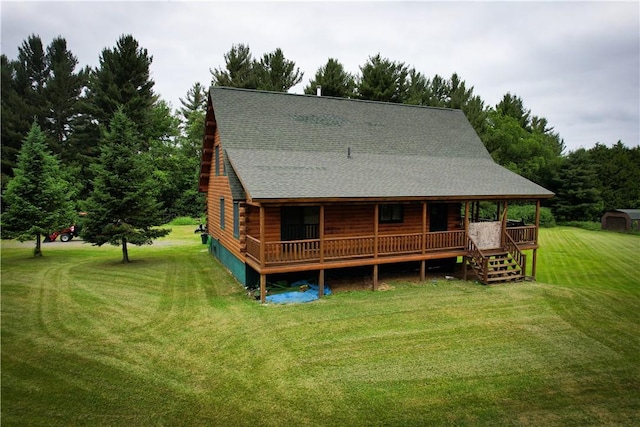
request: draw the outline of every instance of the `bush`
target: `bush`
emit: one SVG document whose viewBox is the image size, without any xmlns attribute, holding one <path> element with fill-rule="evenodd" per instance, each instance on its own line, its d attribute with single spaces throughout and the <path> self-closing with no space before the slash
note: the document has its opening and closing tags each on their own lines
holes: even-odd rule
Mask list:
<svg viewBox="0 0 640 427">
<path fill-rule="evenodd" d="M 535 205 L 509 205 L 508 210 L 508 215 L 509 219 L 516 220 L 522 219 L 526 224 L 535 224 L 535 215 L 536 209 Z M 555 218 L 552 213 L 550 208 L 545 207 L 541 207 L 540 214 L 540 226 L 546 228 L 554 227 L 556 224 Z"/>
</svg>

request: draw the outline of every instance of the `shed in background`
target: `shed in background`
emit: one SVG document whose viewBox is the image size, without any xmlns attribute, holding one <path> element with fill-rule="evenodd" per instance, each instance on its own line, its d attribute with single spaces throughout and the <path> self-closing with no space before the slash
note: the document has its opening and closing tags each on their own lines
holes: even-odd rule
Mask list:
<svg viewBox="0 0 640 427">
<path fill-rule="evenodd" d="M 623 231 L 640 230 L 640 209 L 617 209 L 608 211 L 602 216 L 601 223 L 602 230 Z"/>
</svg>

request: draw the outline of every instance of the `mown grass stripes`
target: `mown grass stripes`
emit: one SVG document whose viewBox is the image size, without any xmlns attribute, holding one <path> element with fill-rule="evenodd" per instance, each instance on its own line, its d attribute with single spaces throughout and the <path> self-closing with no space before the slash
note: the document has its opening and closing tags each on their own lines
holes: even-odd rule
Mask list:
<svg viewBox="0 0 640 427">
<path fill-rule="evenodd" d="M 388 291 L 339 293 L 310 304 L 283 306 L 261 305 L 250 299 L 192 233 L 193 226 L 175 226 L 171 236 L 149 247 L 131 248 L 132 264 L 122 265 L 118 248 L 58 244 L 45 247 L 43 259 L 32 259 L 30 247 L 2 242 L 2 425 L 396 425 L 632 425 L 640 423 L 640 309 L 640 282 L 628 269 L 640 237 L 562 228 L 542 230 L 537 282 L 490 286 L 458 281 L 388 282 Z"/>
</svg>

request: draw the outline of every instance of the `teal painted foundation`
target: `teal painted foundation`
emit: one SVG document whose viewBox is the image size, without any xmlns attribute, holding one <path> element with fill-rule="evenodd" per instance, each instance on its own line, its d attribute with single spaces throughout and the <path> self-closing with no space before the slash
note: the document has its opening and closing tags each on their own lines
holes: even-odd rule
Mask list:
<svg viewBox="0 0 640 427">
<path fill-rule="evenodd" d="M 209 236 L 208 243 L 209 252 L 220 260 L 220 261 L 243 286 L 254 287 L 259 281 L 259 274 L 235 256 L 222 245 L 218 242 L 220 241 Z"/>
</svg>

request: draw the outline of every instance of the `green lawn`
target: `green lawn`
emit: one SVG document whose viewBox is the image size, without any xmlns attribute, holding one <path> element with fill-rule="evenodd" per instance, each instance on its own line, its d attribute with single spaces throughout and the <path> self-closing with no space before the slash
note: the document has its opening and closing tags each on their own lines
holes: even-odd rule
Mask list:
<svg viewBox="0 0 640 427">
<path fill-rule="evenodd" d="M 2 242 L 2 374 L 2 426 L 75 425 L 297 425 L 640 425 L 640 237 L 560 227 L 542 230 L 537 281 L 488 287 L 467 281 L 388 282 L 390 291 L 340 293 L 310 304 L 284 306 L 260 305 L 252 301 L 208 252 L 191 226 L 174 226 L 172 235 L 149 247 L 130 247 L 131 265 L 120 264 L 120 248 L 56 243 L 45 245 L 43 258 L 32 258 L 32 247 Z"/>
</svg>

